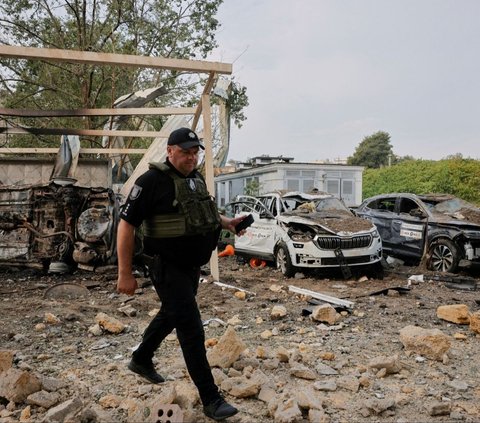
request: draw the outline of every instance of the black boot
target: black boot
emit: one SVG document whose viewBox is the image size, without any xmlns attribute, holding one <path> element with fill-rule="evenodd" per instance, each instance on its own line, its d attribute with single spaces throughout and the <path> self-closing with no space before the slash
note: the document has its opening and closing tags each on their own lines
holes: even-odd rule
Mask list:
<svg viewBox="0 0 480 423">
<path fill-rule="evenodd" d="M 217 421 L 219 421 L 237 414 L 238 409 L 229 404 L 222 398 L 218 398 L 218 399 L 212 402 L 203 408 L 205 415 Z"/>
<path fill-rule="evenodd" d="M 132 358 L 128 365 L 128 369 L 146 379 L 152 383 L 155 384 L 163 383 L 165 380 L 161 375 L 157 373 L 152 363 L 145 364 L 141 364 L 137 362 Z"/>
</svg>

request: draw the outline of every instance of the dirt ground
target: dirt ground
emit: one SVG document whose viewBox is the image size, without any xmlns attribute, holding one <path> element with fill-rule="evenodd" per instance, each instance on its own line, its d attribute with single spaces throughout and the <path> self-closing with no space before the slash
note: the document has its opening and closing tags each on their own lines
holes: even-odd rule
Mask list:
<svg viewBox="0 0 480 423">
<path fill-rule="evenodd" d="M 241 410 L 230 422 L 271 422 L 294 421 L 350 422 L 383 421 L 387 422 L 480 421 L 480 337 L 467 326 L 451 323 L 437 317 L 436 308 L 441 305 L 466 304 L 472 313 L 480 310 L 479 290 L 466 290 L 462 284 L 447 286 L 445 280 L 430 280 L 434 275 L 424 274 L 424 281 L 408 281 L 408 276 L 421 274 L 418 268 L 404 266 L 387 269 L 383 279 L 353 278 L 345 281 L 339 273 L 308 274 L 286 279 L 273 267 L 252 268 L 233 257 L 220 258 L 220 282 L 248 291 L 243 300 L 237 289 L 220 287 L 205 276 L 199 288 L 198 301 L 210 344 L 221 338 L 228 321 L 247 348 L 232 366 L 220 370 L 224 378 L 252 378 L 262 374 L 270 390 L 236 393 L 224 389 L 225 398 Z M 176 337 L 172 334 L 162 345 L 155 358 L 157 368 L 168 380 L 162 385 L 152 385 L 130 372 L 126 367 L 131 353 L 159 303 L 151 285 L 139 274 L 140 279 L 145 285 L 131 298 L 115 293 L 116 267 L 108 267 L 94 273 L 79 271 L 71 275 L 41 274 L 28 270 L 0 270 L 0 350 L 14 351 L 13 367 L 38 376 L 52 401 L 35 401 L 31 398 L 16 402 L 0 397 L 0 422 L 39 422 L 52 415 L 52 409 L 73 398 L 81 398 L 81 406 L 64 419 L 74 422 L 109 422 L 168 421 L 148 414 L 154 404 L 175 402 L 180 405 L 185 421 L 203 422 L 207 421 L 187 373 Z M 405 349 L 399 335 L 401 329 L 410 325 L 439 330 L 450 337 L 452 344 L 446 355 L 438 361 Z M 309 298 L 290 291 L 289 286 L 310 290 L 355 303 L 350 309 L 336 309 L 342 316 L 333 324 L 323 324 L 311 318 L 312 305 Z M 96 316 L 102 312 L 117 319 L 127 326 L 121 333 L 92 333 Z M 393 358 L 398 368 L 390 373 L 371 367 L 372 360 Z M 274 306 L 283 306 L 287 312 L 284 317 L 273 319 L 271 315 Z M 478 283 L 480 272 L 471 271 L 462 275 Z M 137 312 L 130 316 L 118 309 L 128 304 Z"/>
</svg>

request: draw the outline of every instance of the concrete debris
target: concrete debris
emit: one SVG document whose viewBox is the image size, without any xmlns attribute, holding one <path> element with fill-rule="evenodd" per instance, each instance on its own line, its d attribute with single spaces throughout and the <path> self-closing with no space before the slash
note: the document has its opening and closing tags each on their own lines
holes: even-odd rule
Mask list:
<svg viewBox="0 0 480 423">
<path fill-rule="evenodd" d="M 470 312 L 468 306 L 464 304 L 455 304 L 453 305 L 442 305 L 437 308 L 437 317 L 446 321 L 458 324 L 467 325 L 470 323 Z"/>
<path fill-rule="evenodd" d="M 400 330 L 400 339 L 405 348 L 419 354 L 437 361 L 442 361 L 444 356 L 450 348 L 452 344 L 451 338 L 447 335 L 443 333 L 438 329 L 425 329 L 417 326 L 409 325 Z"/>
<path fill-rule="evenodd" d="M 241 287 L 255 287 L 256 296 L 239 289 L 220 289 L 213 283 L 200 284 L 197 298 L 204 321 L 205 342 L 215 382 L 226 400 L 241 411 L 232 421 L 292 422 L 377 421 L 476 421 L 480 412 L 478 401 L 479 384 L 476 375 L 480 321 L 476 292 L 463 290 L 453 293 L 426 275 L 423 282 L 411 285 L 404 293 L 397 289 L 407 274 L 422 274 L 409 268 L 400 279 L 390 273 L 384 280 L 371 279 L 361 285 L 356 278 L 343 282 L 341 275 L 315 276 L 306 273 L 297 294 L 282 288 L 285 280 L 272 268 L 266 267 L 259 271 L 239 262 L 233 256 L 222 259 L 225 280 Z M 3 321 L 0 334 L 0 423 L 63 422 L 159 422 L 174 421 L 194 422 L 206 421 L 198 393 L 187 372 L 175 331 L 170 334 L 152 360 L 155 366 L 167 381 L 156 386 L 138 377 L 127 369 L 131 354 L 152 317 L 158 313 L 159 301 L 153 289 L 138 290 L 141 296 L 127 297 L 112 293 L 116 275 L 110 272 L 55 276 L 49 274 L 33 278 L 26 272 L 0 278 Z M 30 288 L 56 286 L 60 280 L 90 287 L 88 295 L 68 302 L 59 297 L 46 298 Z M 355 299 L 355 309 L 309 296 L 309 292 L 317 293 L 320 286 L 322 293 L 339 292 L 346 297 Z M 311 298 L 317 301 L 308 316 L 298 313 Z M 239 301 L 234 292 L 246 292 L 245 301 Z M 379 296 L 368 292 L 383 292 Z"/>
</svg>

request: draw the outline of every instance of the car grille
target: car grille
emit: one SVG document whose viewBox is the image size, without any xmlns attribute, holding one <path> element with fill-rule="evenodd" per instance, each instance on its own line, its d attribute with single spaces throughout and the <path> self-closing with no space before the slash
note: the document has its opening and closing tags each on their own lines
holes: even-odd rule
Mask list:
<svg viewBox="0 0 480 423">
<path fill-rule="evenodd" d="M 328 250 L 334 250 L 338 248 L 343 250 L 348 249 L 361 248 L 368 247 L 371 243 L 372 237 L 369 235 L 361 235 L 363 236 L 345 237 L 325 236 L 319 237 L 314 241 L 317 247 L 321 249 Z"/>
</svg>

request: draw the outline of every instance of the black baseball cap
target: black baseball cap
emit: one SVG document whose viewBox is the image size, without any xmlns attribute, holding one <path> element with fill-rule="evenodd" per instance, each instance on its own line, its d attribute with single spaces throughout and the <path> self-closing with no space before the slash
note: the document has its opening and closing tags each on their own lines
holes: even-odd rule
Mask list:
<svg viewBox="0 0 480 423">
<path fill-rule="evenodd" d="M 188 128 L 184 127 L 175 130 L 170 133 L 168 140 L 168 145 L 177 145 L 183 149 L 188 149 L 192 147 L 198 146 L 202 149 L 205 149 L 203 145 L 201 144 L 199 139 L 196 133 Z"/>
</svg>

